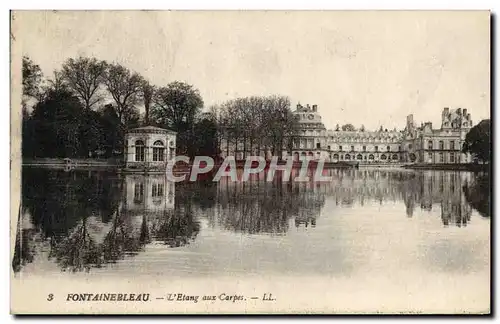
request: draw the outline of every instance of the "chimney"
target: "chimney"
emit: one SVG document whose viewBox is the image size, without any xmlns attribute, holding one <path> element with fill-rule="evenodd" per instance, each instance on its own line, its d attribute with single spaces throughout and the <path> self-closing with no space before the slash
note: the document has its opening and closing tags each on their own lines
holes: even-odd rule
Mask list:
<svg viewBox="0 0 500 324">
<path fill-rule="evenodd" d="M 457 114 L 460 115 L 462 114 L 462 109 L 461 108 L 457 108 Z"/>
<path fill-rule="evenodd" d="M 315 104 L 313 105 L 312 106 L 313 112 L 317 112 L 317 105 Z"/>
<path fill-rule="evenodd" d="M 463 114 L 466 118 L 467 116 L 467 109 L 464 108 L 463 110 Z"/>
<path fill-rule="evenodd" d="M 471 120 L 471 116 L 469 112 L 467 115 L 467 119 L 470 120 Z"/>
<path fill-rule="evenodd" d="M 443 116 L 445 116 L 449 114 L 449 107 L 445 107 L 443 110 Z"/>
</svg>

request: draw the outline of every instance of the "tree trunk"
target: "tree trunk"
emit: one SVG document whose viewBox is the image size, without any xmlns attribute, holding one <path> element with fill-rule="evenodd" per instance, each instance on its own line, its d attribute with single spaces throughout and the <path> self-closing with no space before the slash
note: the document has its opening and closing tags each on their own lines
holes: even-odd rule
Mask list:
<svg viewBox="0 0 500 324">
<path fill-rule="evenodd" d="M 246 159 L 247 147 L 247 139 L 245 134 L 243 137 L 243 159 Z"/>
<path fill-rule="evenodd" d="M 149 125 L 149 117 L 150 105 L 149 101 L 145 101 L 145 116 L 144 125 L 147 126 Z"/>
</svg>

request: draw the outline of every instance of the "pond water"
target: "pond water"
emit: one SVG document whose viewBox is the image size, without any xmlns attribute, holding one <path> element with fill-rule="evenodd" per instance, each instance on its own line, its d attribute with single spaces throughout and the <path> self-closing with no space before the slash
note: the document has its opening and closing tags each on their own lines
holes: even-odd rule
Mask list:
<svg viewBox="0 0 500 324">
<path fill-rule="evenodd" d="M 226 178 L 219 182 L 171 183 L 161 175 L 130 175 L 93 171 L 61 171 L 24 168 L 22 180 L 22 202 L 14 256 L 12 265 L 17 275 L 65 273 L 69 276 L 145 276 L 206 277 L 219 275 L 230 276 L 239 274 L 330 277 L 345 278 L 352 282 L 360 282 L 375 273 L 384 273 L 393 278 L 412 281 L 444 277 L 451 280 L 441 283 L 451 294 L 462 279 L 481 286 L 481 292 L 489 291 L 490 269 L 490 174 L 442 171 L 413 171 L 397 169 L 328 170 L 332 182 L 265 182 L 263 173 L 254 177 L 248 182 L 233 182 Z"/>
</svg>

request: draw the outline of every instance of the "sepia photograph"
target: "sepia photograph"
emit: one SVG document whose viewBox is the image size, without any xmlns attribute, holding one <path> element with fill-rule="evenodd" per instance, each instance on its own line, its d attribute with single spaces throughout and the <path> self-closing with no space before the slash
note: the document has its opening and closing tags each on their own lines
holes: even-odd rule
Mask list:
<svg viewBox="0 0 500 324">
<path fill-rule="evenodd" d="M 326 314 L 338 315 L 399 314 L 491 315 L 492 226 L 491 187 L 491 11 L 482 10 L 458 11 L 319 11 L 15 10 L 10 12 L 11 121 L 10 310 L 12 314 Z"/>
</svg>

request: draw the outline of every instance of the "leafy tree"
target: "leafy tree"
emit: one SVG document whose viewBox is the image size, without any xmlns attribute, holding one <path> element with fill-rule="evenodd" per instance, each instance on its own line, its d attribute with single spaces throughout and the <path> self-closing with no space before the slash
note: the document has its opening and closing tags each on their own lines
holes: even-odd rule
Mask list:
<svg viewBox="0 0 500 324">
<path fill-rule="evenodd" d="M 342 131 L 354 131 L 357 129 L 351 124 L 344 124 L 342 127 Z"/>
<path fill-rule="evenodd" d="M 467 133 L 463 147 L 463 152 L 472 154 L 482 162 L 491 162 L 491 138 L 490 136 L 491 132 L 490 119 L 485 119 L 475 126 Z"/>
<path fill-rule="evenodd" d="M 141 116 L 139 111 L 137 107 L 133 107 L 129 109 L 128 109 L 124 112 L 123 119 L 124 130 L 139 127 L 141 126 Z"/>
<path fill-rule="evenodd" d="M 148 81 L 144 80 L 141 85 L 141 95 L 144 102 L 145 112 L 144 123 L 145 125 L 149 125 L 150 119 L 150 112 L 151 102 L 152 102 L 155 91 L 155 86 L 150 84 Z"/>
<path fill-rule="evenodd" d="M 135 106 L 138 102 L 140 98 L 141 88 L 143 84 L 144 80 L 138 73 L 130 71 L 129 69 L 119 64 L 106 64 L 104 76 L 104 82 L 109 93 L 115 102 L 114 108 L 120 121 L 124 124 L 128 115 L 134 114 L 130 111 L 136 109 Z"/>
<path fill-rule="evenodd" d="M 197 89 L 187 83 L 176 81 L 169 84 L 165 87 L 160 87 L 157 91 L 153 99 L 154 105 L 152 113 L 159 124 L 172 128 L 177 131 L 181 131 L 192 125 L 197 114 L 203 106 L 203 100 Z"/>
<path fill-rule="evenodd" d="M 43 75 L 39 65 L 35 64 L 28 56 L 24 56 L 22 60 L 22 82 L 23 96 L 37 98 L 40 90 L 40 84 L 42 80 Z"/>
<path fill-rule="evenodd" d="M 93 157 L 93 153 L 100 149 L 102 145 L 101 140 L 102 135 L 101 118 L 100 114 L 94 111 L 90 110 L 83 111 L 79 127 L 80 143 L 79 156 L 86 157 Z"/>
<path fill-rule="evenodd" d="M 217 126 L 216 122 L 211 115 L 204 115 L 200 120 L 196 121 L 194 129 L 196 130 L 196 135 L 194 140 L 194 144 L 193 148 L 195 151 L 193 155 L 198 155 L 216 157 L 218 153 L 217 132 Z"/>
<path fill-rule="evenodd" d="M 115 151 L 123 146 L 123 127 L 117 114 L 115 109 L 112 104 L 108 104 L 99 109 L 99 113 L 101 117 L 101 140 L 102 148 L 105 153 L 105 157 L 111 157 Z"/>
<path fill-rule="evenodd" d="M 47 94 L 45 99 L 37 104 L 34 108 L 32 116 L 33 134 L 35 140 L 34 147 L 35 155 L 39 157 L 77 157 L 80 150 L 80 141 L 81 137 L 79 133 L 82 117 L 83 108 L 78 99 L 70 92 L 66 90 L 58 91 L 54 90 L 50 90 Z"/>
<path fill-rule="evenodd" d="M 61 74 L 63 80 L 73 92 L 81 101 L 85 109 L 86 110 L 90 110 L 94 105 L 100 101 L 101 97 L 98 91 L 102 81 L 106 65 L 104 61 L 99 61 L 95 58 L 78 57 L 77 59 L 70 58 L 63 64 Z"/>
<path fill-rule="evenodd" d="M 22 150 L 21 148 L 23 158 L 29 157 L 33 157 L 35 146 L 34 128 L 34 124 L 28 111 L 23 104 L 22 111 L 22 143 L 21 141 Z"/>
<path fill-rule="evenodd" d="M 203 106 L 203 100 L 198 90 L 191 85 L 183 82 L 176 81 L 169 84 L 165 87 L 159 87 L 153 98 L 153 106 L 151 112 L 151 116 L 157 125 L 163 127 L 170 128 L 177 132 L 177 141 L 179 152 L 187 152 L 188 148 L 193 145 L 194 135 L 195 118 Z"/>
</svg>

